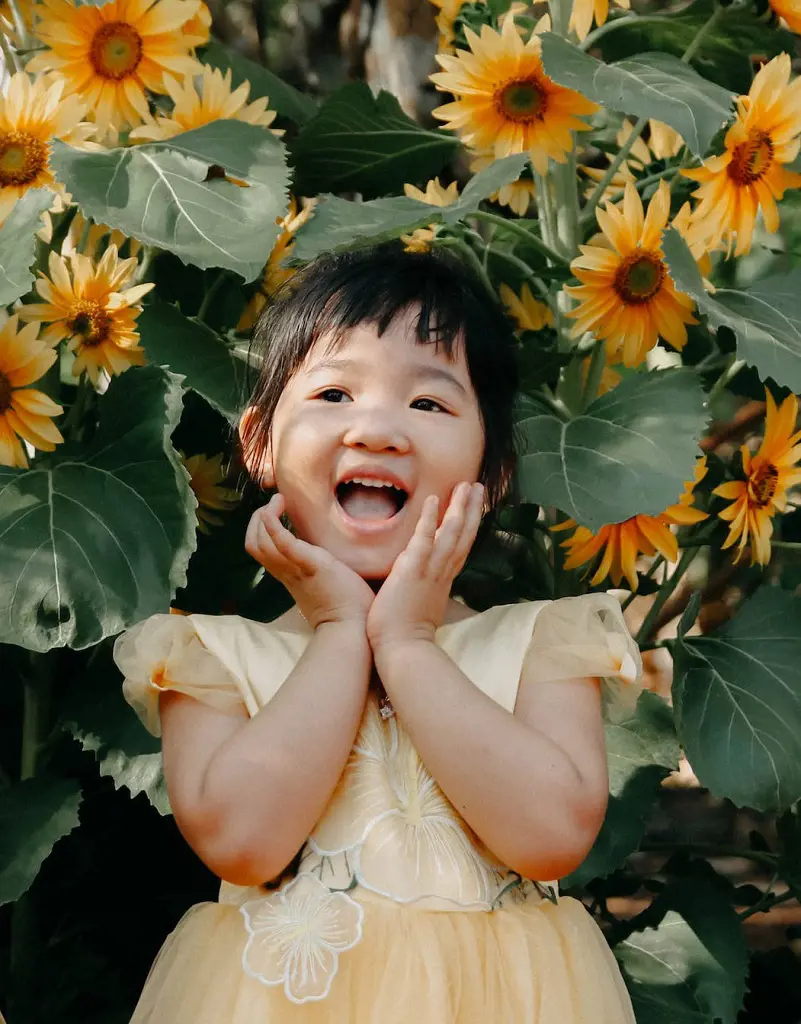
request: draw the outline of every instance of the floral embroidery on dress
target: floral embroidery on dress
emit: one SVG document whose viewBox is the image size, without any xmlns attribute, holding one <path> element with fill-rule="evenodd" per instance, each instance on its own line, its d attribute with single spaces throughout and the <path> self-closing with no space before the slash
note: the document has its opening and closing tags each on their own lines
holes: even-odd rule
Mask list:
<svg viewBox="0 0 801 1024">
<path fill-rule="evenodd" d="M 344 893 L 332 891 L 311 874 L 301 874 L 281 890 L 270 896 L 248 901 L 240 907 L 249 935 L 243 954 L 243 966 L 246 973 L 268 986 L 282 985 L 288 1000 L 298 1003 L 325 999 L 337 972 L 339 955 L 355 946 L 362 937 L 363 907 Z"/>
</svg>

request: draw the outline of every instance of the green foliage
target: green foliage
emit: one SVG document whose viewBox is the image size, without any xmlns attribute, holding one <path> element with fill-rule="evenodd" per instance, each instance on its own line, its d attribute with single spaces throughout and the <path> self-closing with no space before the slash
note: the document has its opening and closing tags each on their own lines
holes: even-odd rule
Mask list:
<svg viewBox="0 0 801 1024">
<path fill-rule="evenodd" d="M 520 422 L 526 452 L 521 460 L 520 487 L 527 501 L 559 507 L 582 525 L 594 530 L 606 523 L 617 522 L 637 514 L 657 514 L 678 500 L 684 481 L 690 477 L 706 417 L 703 392 L 692 370 L 677 370 L 631 376 L 610 393 L 595 400 L 584 413 L 566 422 L 553 415 L 536 415 Z"/>
<path fill-rule="evenodd" d="M 311 195 L 325 191 L 357 191 L 367 199 L 400 190 L 405 182 L 417 184 L 438 173 L 454 154 L 458 146 L 457 140 L 438 131 L 428 131 L 404 114 L 395 96 L 383 91 L 374 97 L 366 83 L 356 82 L 344 86 L 328 99 L 319 112 L 303 129 L 291 147 L 296 189 L 302 194 Z"/>
<path fill-rule="evenodd" d="M 801 709 L 801 601 L 780 589 L 762 588 L 744 604 L 738 614 L 723 628 L 705 637 L 681 634 L 677 643 L 673 696 L 678 734 L 699 779 L 716 795 L 728 797 L 737 804 L 768 811 L 782 811 L 801 798 L 801 738 L 797 726 Z"/>
<path fill-rule="evenodd" d="M 59 176 L 86 214 L 141 241 L 165 249 L 197 267 L 228 267 L 249 282 L 258 276 L 278 235 L 276 220 L 285 210 L 288 178 L 283 144 L 274 136 L 260 127 L 223 119 L 168 140 L 99 153 L 83 151 L 55 142 L 52 160 Z"/>
<path fill-rule="evenodd" d="M 115 379 L 101 405 L 98 431 L 92 442 L 81 449 L 56 453 L 41 465 L 24 472 L 0 467 L 0 533 L 4 540 L 4 556 L 0 563 L 0 640 L 40 652 L 65 645 L 83 649 L 155 612 L 165 610 L 175 589 L 185 580 L 186 566 L 195 544 L 194 504 L 186 477 L 169 442 L 181 409 L 179 378 L 154 368 L 146 368 Z"/>
<path fill-rule="evenodd" d="M 47 189 L 37 189 L 27 192 L 16 205 L 0 227 L 0 253 L 2 257 L 0 264 L 0 304 L 7 305 L 17 299 L 30 289 L 34 277 L 30 269 L 34 261 L 36 232 L 41 226 L 41 214 L 52 205 L 52 195 Z"/>
<path fill-rule="evenodd" d="M 547 73 L 559 84 L 573 89 L 607 108 L 638 117 L 644 116 L 664 122 L 680 133 L 690 151 L 699 156 L 704 155 L 721 126 L 731 116 L 733 96 L 729 91 L 703 78 L 686 63 L 667 54 L 655 52 L 640 54 L 612 64 L 605 64 L 558 36 L 549 33 L 543 36 L 542 51 L 543 65 Z"/>
</svg>

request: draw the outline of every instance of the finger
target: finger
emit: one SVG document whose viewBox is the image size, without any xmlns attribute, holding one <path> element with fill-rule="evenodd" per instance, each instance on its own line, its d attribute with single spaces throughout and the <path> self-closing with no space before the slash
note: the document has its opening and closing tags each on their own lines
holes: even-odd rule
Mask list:
<svg viewBox="0 0 801 1024">
<path fill-rule="evenodd" d="M 437 527 L 439 502 L 437 496 L 429 495 L 425 500 L 414 532 L 404 552 L 402 565 L 410 566 L 420 571 L 425 571 L 434 542 Z"/>
<path fill-rule="evenodd" d="M 259 526 L 261 519 L 263 508 L 259 508 L 251 515 L 246 532 L 245 543 L 245 548 L 248 553 L 255 558 L 259 558 L 258 546 Z M 278 500 L 279 495 L 274 495 L 269 501 L 265 507 L 269 507 Z"/>
<path fill-rule="evenodd" d="M 319 567 L 318 561 L 313 556 L 313 547 L 295 536 L 284 527 L 274 509 L 267 505 L 263 511 L 262 524 L 277 552 L 290 563 L 305 573 L 314 573 Z"/>
<path fill-rule="evenodd" d="M 436 533 L 434 548 L 429 565 L 429 570 L 431 574 L 438 578 L 449 569 L 453 554 L 462 534 L 467 507 L 471 492 L 469 483 L 460 483 L 453 490 L 447 511 L 439 528 Z"/>
<path fill-rule="evenodd" d="M 485 489 L 482 484 L 478 483 L 472 486 L 468 498 L 466 512 L 460 537 L 453 551 L 451 569 L 453 576 L 457 575 L 466 561 L 475 540 L 484 512 Z"/>
</svg>

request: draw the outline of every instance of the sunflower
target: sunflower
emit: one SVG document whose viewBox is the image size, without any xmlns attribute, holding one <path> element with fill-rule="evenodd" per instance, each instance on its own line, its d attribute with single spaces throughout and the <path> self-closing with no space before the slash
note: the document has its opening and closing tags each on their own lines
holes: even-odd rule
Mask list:
<svg viewBox="0 0 801 1024">
<path fill-rule="evenodd" d="M 33 57 L 28 66 L 31 71 L 55 70 L 66 79 L 68 92 L 79 95 L 86 103 L 97 125 L 99 138 L 110 136 L 114 141 L 120 129 L 141 124 L 150 115 L 146 92 L 165 93 L 163 78 L 165 72 L 180 76 L 200 73 L 201 65 L 191 56 L 192 38 L 183 32 L 184 25 L 197 15 L 197 0 L 110 0 L 101 6 L 86 3 L 78 5 L 71 0 L 42 0 L 38 7 L 37 36 L 47 48 Z"/>
<path fill-rule="evenodd" d="M 787 53 L 778 56 L 762 67 L 756 76 L 749 94 L 737 100 L 737 117 L 725 136 L 725 152 L 707 160 L 704 167 L 682 170 L 684 175 L 700 183 L 700 187 L 692 194 L 699 202 L 693 212 L 691 238 L 716 246 L 723 240 L 730 251 L 736 237 L 735 257 L 749 252 L 758 211 L 762 211 L 765 226 L 769 232 L 776 232 L 780 224 L 776 201 L 781 200 L 786 189 L 801 187 L 801 174 L 787 170 L 783 166 L 795 160 L 801 145 L 801 77 L 790 83 L 791 63 Z"/>
<path fill-rule="evenodd" d="M 269 299 L 278 289 L 296 273 L 296 268 L 285 266 L 284 262 L 291 253 L 294 243 L 294 236 L 301 226 L 312 216 L 317 199 L 303 199 L 299 212 L 296 198 L 292 195 L 288 212 L 284 218 L 278 218 L 277 222 L 281 230 L 264 270 L 260 284 L 241 316 L 237 328 L 238 332 L 250 330 Z"/>
<path fill-rule="evenodd" d="M 670 563 L 678 559 L 678 543 L 671 526 L 696 524 L 708 517 L 706 513 L 694 507 L 694 490 L 707 473 L 705 456 L 696 461 L 693 481 L 684 483 L 684 492 L 676 503 L 657 516 L 636 515 L 620 523 L 605 525 L 595 534 L 585 527 L 577 525 L 574 520 L 569 520 L 551 529 L 562 530 L 575 527 L 575 533 L 560 545 L 568 550 L 565 569 L 574 569 L 594 560 L 603 551 L 600 563 L 590 581 L 593 586 L 609 576 L 617 587 L 625 576 L 632 593 L 638 589 L 636 562 L 639 555 L 653 556 L 658 552 Z"/>
<path fill-rule="evenodd" d="M 439 13 L 435 16 L 435 22 L 439 33 L 438 44 L 438 51 L 446 53 L 450 53 L 454 51 L 455 31 L 455 21 L 463 4 L 463 0 L 430 0 Z"/>
<path fill-rule="evenodd" d="M 50 325 L 41 338 L 52 346 L 69 337 L 69 347 L 75 354 L 72 373 L 77 377 L 85 371 L 96 385 L 102 369 L 109 375 L 121 373 L 132 365 L 142 365 L 145 360 L 144 350 L 138 345 L 139 336 L 134 324 L 142 308 L 135 304 L 154 287 L 153 283 L 132 286 L 132 279 L 137 267 L 137 258 L 119 260 L 116 245 L 109 245 L 99 263 L 77 252 L 70 257 L 72 275 L 65 258 L 51 251 L 49 259 L 49 278 L 41 272 L 36 288 L 45 303 L 22 305 L 18 311 L 21 320 L 46 322 Z"/>
<path fill-rule="evenodd" d="M 130 256 L 137 256 L 143 246 L 138 240 L 125 236 L 119 229 L 113 229 L 103 223 L 94 223 L 86 218 L 76 209 L 60 249 L 61 255 L 67 257 L 79 252 L 93 259 L 97 257 L 98 247 L 102 245 L 104 251 L 109 245 L 115 245 L 119 253 L 127 242 Z"/>
<path fill-rule="evenodd" d="M 668 273 L 661 247 L 661 235 L 668 222 L 670 206 L 670 189 L 662 180 L 644 215 L 641 198 L 632 184 L 627 182 L 623 201 L 616 205 L 607 203 L 605 209 L 595 211 L 605 245 L 580 245 L 582 255 L 572 261 L 571 268 L 582 284 L 564 288 L 567 293 L 580 301 L 578 307 L 566 314 L 577 321 L 571 333 L 575 338 L 588 331 L 606 341 L 608 356 L 615 356 L 620 350 L 623 363 L 629 367 L 637 366 L 661 336 L 680 351 L 687 341 L 686 325 L 697 322 L 691 314 L 693 303 L 690 298 L 677 291 Z"/>
<path fill-rule="evenodd" d="M 211 12 L 203 0 L 198 0 L 196 12 L 183 26 L 182 31 L 186 44 L 192 48 L 206 45 L 209 41 L 211 36 L 212 16 Z"/>
<path fill-rule="evenodd" d="M 505 283 L 499 287 L 499 296 L 510 316 L 515 320 L 519 331 L 540 331 L 545 325 L 554 326 L 554 316 L 550 307 L 534 298 L 528 285 L 524 283 L 519 296 Z"/>
<path fill-rule="evenodd" d="M 223 519 L 214 511 L 227 511 L 236 506 L 241 496 L 238 491 L 221 486 L 227 475 L 227 471 L 222 468 L 222 453 L 211 457 L 201 454 L 196 454 L 189 457 L 179 453 L 186 468 L 190 475 L 190 485 L 198 502 L 196 513 L 198 529 L 204 533 L 210 533 L 210 527 L 222 525 Z"/>
<path fill-rule="evenodd" d="M 192 77 L 187 77 L 182 84 L 169 75 L 164 75 L 164 85 L 175 105 L 169 116 L 159 116 L 155 119 L 149 117 L 145 124 L 131 131 L 129 138 L 135 141 L 158 141 L 168 139 L 219 119 L 233 119 L 268 128 L 277 116 L 275 112 L 267 109 L 268 99 L 264 97 L 248 104 L 250 82 L 244 82 L 234 91 L 231 87 L 231 69 L 227 70 L 224 76 L 220 70 L 204 65 L 199 91 Z M 284 135 L 283 130 L 273 130 L 275 135 Z"/>
<path fill-rule="evenodd" d="M 4 220 L 16 202 L 28 189 L 46 186 L 58 189 L 50 166 L 51 142 L 55 137 L 79 146 L 94 131 L 93 126 L 83 121 L 86 106 L 76 97 L 63 97 L 64 82 L 54 76 L 41 76 L 34 81 L 24 72 L 18 72 L 10 78 L 0 98 L 0 221 Z"/>
<path fill-rule="evenodd" d="M 21 438 L 37 449 L 51 452 L 64 438 L 51 420 L 63 412 L 63 408 L 42 392 L 28 386 L 43 376 L 56 360 L 57 354 L 47 343 L 37 338 L 39 326 L 30 323 L 18 330 L 18 317 L 14 315 L 7 319 L 0 330 L 0 464 L 24 469 L 29 466 Z"/>
<path fill-rule="evenodd" d="M 794 395 L 788 396 L 778 408 L 770 392 L 766 390 L 767 409 L 764 437 L 758 450 L 753 456 L 747 446 L 742 446 L 742 462 L 745 479 L 726 482 L 713 490 L 713 494 L 732 500 L 732 504 L 719 513 L 720 518 L 730 523 L 728 536 L 722 548 L 728 548 L 739 540 L 736 562 L 742 557 L 746 544 L 751 544 L 751 563 L 768 564 L 771 552 L 772 518 L 776 513 L 786 511 L 788 491 L 801 481 L 801 469 L 797 466 L 801 458 L 801 431 L 794 432 L 798 414 L 798 398 Z"/>
<path fill-rule="evenodd" d="M 776 15 L 783 20 L 792 31 L 801 35 L 801 0 L 769 0 L 770 6 Z"/>
<path fill-rule="evenodd" d="M 569 28 L 575 30 L 579 40 L 583 41 L 589 33 L 594 19 L 598 26 L 603 25 L 607 20 L 609 9 L 609 0 L 573 0 Z M 630 9 L 630 0 L 617 0 L 617 6 L 626 9 Z"/>
<path fill-rule="evenodd" d="M 548 17 L 541 19 L 526 44 L 522 40 L 512 17 L 505 19 L 501 33 L 483 25 L 479 36 L 467 27 L 464 32 L 470 49 L 454 55 L 437 54 L 437 61 L 445 70 L 430 77 L 439 90 L 451 92 L 457 100 L 434 109 L 434 115 L 459 134 L 465 144 L 480 151 L 491 150 L 497 159 L 515 153 L 528 152 L 536 172 L 546 174 L 549 157 L 564 163 L 575 142 L 571 131 L 589 131 L 590 125 L 580 117 L 594 113 L 599 107 L 575 91 L 558 86 L 544 72 L 541 59 L 539 33 L 548 26 Z"/>
<path fill-rule="evenodd" d="M 446 188 L 441 185 L 437 176 L 427 182 L 426 187 L 424 191 L 408 183 L 404 184 L 404 192 L 407 197 L 435 207 L 444 207 L 450 205 L 459 198 L 457 182 L 452 182 Z M 436 233 L 434 225 L 414 230 L 411 234 L 403 234 L 399 237 L 405 244 L 405 252 L 424 252 L 429 250 Z"/>
</svg>

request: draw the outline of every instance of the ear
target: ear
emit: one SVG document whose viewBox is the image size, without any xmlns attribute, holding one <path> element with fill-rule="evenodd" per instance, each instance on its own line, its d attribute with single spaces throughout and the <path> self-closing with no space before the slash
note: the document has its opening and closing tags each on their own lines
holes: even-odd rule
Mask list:
<svg viewBox="0 0 801 1024">
<path fill-rule="evenodd" d="M 260 417 L 258 411 L 254 406 L 250 406 L 243 413 L 239 420 L 238 431 L 243 462 L 250 476 L 263 489 L 268 489 L 275 486 L 275 476 L 273 468 L 272 450 L 269 438 L 266 445 L 262 447 L 260 436 Z"/>
</svg>

